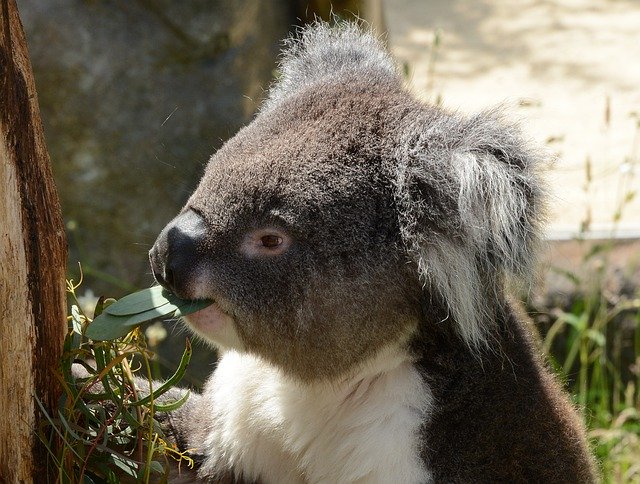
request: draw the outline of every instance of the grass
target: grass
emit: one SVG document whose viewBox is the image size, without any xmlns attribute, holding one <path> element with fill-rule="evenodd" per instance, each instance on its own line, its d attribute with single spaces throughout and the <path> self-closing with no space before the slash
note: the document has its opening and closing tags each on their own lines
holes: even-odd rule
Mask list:
<svg viewBox="0 0 640 484">
<path fill-rule="evenodd" d="M 575 285 L 575 295 L 567 308 L 557 307 L 550 310 L 554 320 L 551 325 L 543 325 L 543 348 L 560 377 L 564 381 L 576 404 L 583 412 L 587 423 L 594 452 L 600 463 L 604 481 L 617 483 L 640 482 L 640 299 L 636 291 L 629 294 L 613 294 L 605 289 L 606 265 L 598 265 L 599 269 L 585 277 L 572 276 L 571 280 Z"/>
</svg>

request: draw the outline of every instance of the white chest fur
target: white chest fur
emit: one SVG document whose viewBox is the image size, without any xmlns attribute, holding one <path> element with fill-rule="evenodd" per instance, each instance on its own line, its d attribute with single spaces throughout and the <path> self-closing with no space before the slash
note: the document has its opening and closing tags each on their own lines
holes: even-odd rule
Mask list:
<svg viewBox="0 0 640 484">
<path fill-rule="evenodd" d="M 430 475 L 419 457 L 419 428 L 430 412 L 432 396 L 416 370 L 400 350 L 386 350 L 374 358 L 354 375 L 340 382 L 306 385 L 287 378 L 279 371 L 256 357 L 231 351 L 223 356 L 215 373 L 205 388 L 205 398 L 211 402 L 212 419 L 204 447 L 208 456 L 201 470 L 211 473 L 216 469 L 230 469 L 250 480 L 257 479 L 266 483 L 335 483 L 350 482 L 409 483 L 430 481 Z"/>
</svg>

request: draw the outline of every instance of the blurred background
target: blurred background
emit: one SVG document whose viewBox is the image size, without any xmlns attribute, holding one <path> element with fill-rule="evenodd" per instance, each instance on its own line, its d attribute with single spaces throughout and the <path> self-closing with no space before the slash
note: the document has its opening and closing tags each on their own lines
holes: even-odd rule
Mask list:
<svg viewBox="0 0 640 484">
<path fill-rule="evenodd" d="M 275 0 L 267 2 L 244 0 L 17 0 L 29 44 L 47 140 L 63 208 L 70 246 L 69 275 L 77 281 L 81 262 L 85 280 L 79 290 L 89 308 L 98 295 L 118 297 L 153 283 L 146 255 L 162 227 L 175 215 L 197 184 L 209 156 L 253 116 L 274 76 L 282 39 L 315 18 L 362 18 L 385 37 L 414 94 L 423 100 L 468 113 L 502 103 L 522 123 L 526 135 L 545 150 L 552 201 L 547 237 L 549 242 L 536 289 L 523 294 L 553 366 L 583 409 L 608 480 L 620 482 L 640 481 L 640 293 L 640 197 L 636 197 L 640 176 L 640 2 L 632 0 L 379 0 L 343 1 Z M 172 371 L 184 347 L 185 333 L 172 323 L 155 323 L 148 331 L 151 345 L 158 351 L 158 371 Z M 197 349 L 188 377 L 190 384 L 199 387 L 216 360 L 210 349 Z"/>
</svg>

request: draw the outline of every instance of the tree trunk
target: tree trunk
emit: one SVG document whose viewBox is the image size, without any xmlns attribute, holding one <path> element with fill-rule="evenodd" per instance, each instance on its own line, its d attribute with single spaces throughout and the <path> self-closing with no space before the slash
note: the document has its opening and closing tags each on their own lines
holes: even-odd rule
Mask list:
<svg viewBox="0 0 640 484">
<path fill-rule="evenodd" d="M 66 330 L 65 290 L 66 242 L 59 202 L 50 167 L 50 160 L 45 146 L 35 87 L 24 34 L 14 0 L 0 0 L 0 395 L 0 482 L 44 482 L 47 455 L 36 434 L 39 417 L 36 395 L 49 411 L 56 408 L 60 389 L 53 375 L 62 351 L 62 340 Z"/>
</svg>

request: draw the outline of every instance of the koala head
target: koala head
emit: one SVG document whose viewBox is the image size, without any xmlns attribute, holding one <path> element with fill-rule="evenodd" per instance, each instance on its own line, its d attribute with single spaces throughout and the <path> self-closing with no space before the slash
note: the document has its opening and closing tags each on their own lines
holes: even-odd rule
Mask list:
<svg viewBox="0 0 640 484">
<path fill-rule="evenodd" d="M 524 146 L 516 130 L 502 122 L 499 115 L 489 112 L 468 119 L 416 101 L 404 88 L 401 76 L 378 40 L 349 24 L 333 29 L 322 23 L 306 30 L 287 46 L 281 66 L 281 75 L 256 118 L 212 156 L 200 184 L 178 216 L 165 227 L 149 255 L 156 279 L 184 299 L 212 298 L 216 303 L 186 319 L 195 332 L 218 345 L 255 353 L 290 374 L 306 380 L 330 378 L 348 371 L 387 345 L 407 343 L 437 306 L 446 308 L 441 323 L 474 351 L 486 345 L 492 330 L 492 307 L 499 303 L 506 274 L 526 274 L 534 252 L 542 210 L 534 157 Z"/>
</svg>

